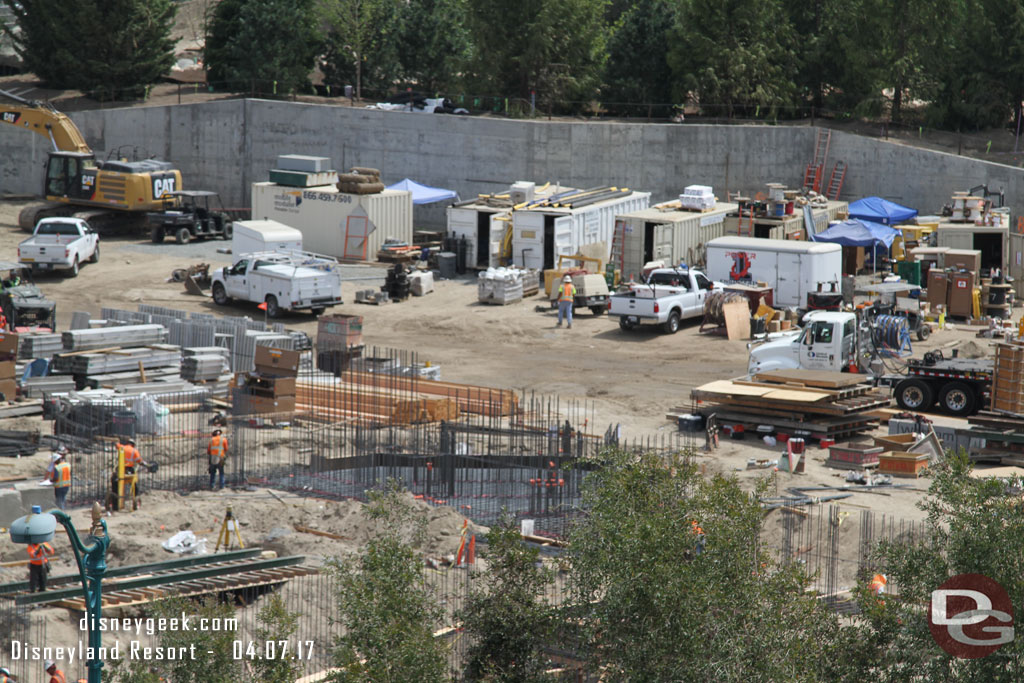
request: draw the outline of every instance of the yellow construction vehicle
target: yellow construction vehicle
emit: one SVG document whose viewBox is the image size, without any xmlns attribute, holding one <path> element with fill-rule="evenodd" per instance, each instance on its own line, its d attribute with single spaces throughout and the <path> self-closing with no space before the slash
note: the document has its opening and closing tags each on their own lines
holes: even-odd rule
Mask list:
<svg viewBox="0 0 1024 683">
<path fill-rule="evenodd" d="M 170 162 L 148 159 L 137 161 L 114 159 L 98 161 L 79 130 L 71 119 L 47 103 L 27 100 L 13 93 L 0 90 L 0 94 L 12 102 L 0 104 L 0 122 L 36 133 L 48 139 L 53 148 L 49 155 L 42 194 L 48 201 L 26 206 L 19 216 L 19 225 L 23 230 L 32 231 L 39 219 L 54 216 L 73 216 L 85 219 L 96 232 L 119 230 L 143 230 L 147 220 L 146 212 L 163 210 L 166 204 L 162 198 L 169 193 L 183 189 L 180 171 L 173 168 Z"/>
</svg>

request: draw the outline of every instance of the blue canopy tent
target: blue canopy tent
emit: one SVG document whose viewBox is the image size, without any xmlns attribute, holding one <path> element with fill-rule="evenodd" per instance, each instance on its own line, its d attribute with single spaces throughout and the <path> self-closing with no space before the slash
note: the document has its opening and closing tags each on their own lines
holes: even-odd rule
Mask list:
<svg viewBox="0 0 1024 683">
<path fill-rule="evenodd" d="M 412 194 L 412 200 L 414 205 L 418 205 L 444 201 L 450 199 L 458 199 L 458 194 L 454 191 L 445 189 L 426 186 L 407 178 L 385 188 L 389 190 L 395 190 L 410 191 Z"/>
<path fill-rule="evenodd" d="M 849 205 L 849 218 L 864 220 L 887 225 L 892 225 L 904 222 L 918 216 L 918 211 L 895 203 L 876 196 L 856 200 Z"/>
<path fill-rule="evenodd" d="M 813 241 L 837 243 L 844 246 L 859 247 L 871 247 L 874 267 L 877 271 L 877 260 L 875 252 L 878 246 L 884 246 L 886 250 L 890 248 L 896 236 L 902 234 L 901 230 L 871 221 L 856 219 L 850 219 L 845 221 L 832 224 L 825 230 L 812 236 Z"/>
</svg>

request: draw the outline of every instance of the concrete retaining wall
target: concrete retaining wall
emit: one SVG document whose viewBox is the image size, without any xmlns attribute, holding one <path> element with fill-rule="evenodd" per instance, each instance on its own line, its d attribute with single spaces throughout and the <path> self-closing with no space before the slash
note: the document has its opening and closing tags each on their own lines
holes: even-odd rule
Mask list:
<svg viewBox="0 0 1024 683">
<path fill-rule="evenodd" d="M 248 206 L 250 182 L 265 180 L 279 153 L 330 156 L 338 170 L 356 165 L 380 168 L 387 183 L 410 177 L 422 183 L 455 189 L 465 199 L 478 193 L 503 191 L 514 180 L 550 181 L 580 187 L 614 184 L 651 192 L 653 202 L 675 197 L 688 184 L 710 184 L 724 201 L 727 191 L 758 192 L 770 181 L 798 187 L 814 148 L 815 130 L 805 126 L 729 126 L 628 123 L 527 121 L 376 111 L 339 106 L 255 100 L 225 100 L 198 104 L 75 112 L 71 115 L 95 150 L 137 150 L 174 161 L 184 173 L 186 188 L 219 190 L 227 206 Z M 849 166 L 842 197 L 851 199 L 876 194 L 917 208 L 923 213 L 936 212 L 955 191 L 986 183 L 995 189 L 1003 187 L 1016 215 L 1024 208 L 1024 171 L 1013 167 L 909 147 L 895 143 L 834 132 L 829 160 L 843 159 Z M 4 126 L 0 133 L 0 192 L 35 193 L 40 187 L 48 143 L 43 137 Z M 416 225 L 443 225 L 443 210 L 417 210 Z"/>
</svg>

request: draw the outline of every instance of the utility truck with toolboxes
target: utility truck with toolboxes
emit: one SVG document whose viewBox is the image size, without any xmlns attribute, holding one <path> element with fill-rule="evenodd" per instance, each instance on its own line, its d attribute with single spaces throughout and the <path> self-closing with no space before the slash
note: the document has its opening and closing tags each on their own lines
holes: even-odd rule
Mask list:
<svg viewBox="0 0 1024 683">
<path fill-rule="evenodd" d="M 773 302 L 776 307 L 809 308 L 807 301 L 808 294 L 817 292 L 827 285 L 838 290 L 842 271 L 842 250 L 839 244 L 780 240 L 733 236 L 725 236 L 710 240 L 706 246 L 707 277 L 730 284 L 736 283 L 751 284 L 763 282 L 773 289 Z"/>
<path fill-rule="evenodd" d="M 891 355 L 892 345 L 886 341 L 885 330 L 893 321 L 893 316 L 875 316 L 870 309 L 864 309 L 859 315 L 851 312 L 814 311 L 806 315 L 802 329 L 774 335 L 774 339 L 751 346 L 747 372 L 752 376 L 762 372 L 786 369 L 803 369 L 839 372 L 854 371 L 869 374 L 876 385 L 891 386 L 898 404 L 906 410 L 929 411 L 936 402 L 942 411 L 957 416 L 971 415 L 989 404 L 994 365 L 992 359 L 945 358 L 940 350 L 927 352 L 922 359 L 909 359 L 902 373 L 888 372 L 882 357 Z"/>
<path fill-rule="evenodd" d="M 673 334 L 679 330 L 681 320 L 702 316 L 705 300 L 710 290 L 723 287 L 722 283 L 714 282 L 701 272 L 690 268 L 657 268 L 650 272 L 643 284 L 630 284 L 628 290 L 614 293 L 609 297 L 608 310 L 610 316 L 619 316 L 619 326 L 624 330 L 633 330 L 643 324 L 660 324 L 666 333 Z"/>
<path fill-rule="evenodd" d="M 99 260 L 100 250 L 98 236 L 89 226 L 85 220 L 69 217 L 45 218 L 39 221 L 31 237 L 21 242 L 18 247 L 18 262 L 27 266 L 34 272 L 53 270 L 68 270 L 72 276 L 77 276 L 80 265 L 88 261 L 94 263 Z"/>
<path fill-rule="evenodd" d="M 302 252 L 259 252 L 241 255 L 234 265 L 216 270 L 212 275 L 212 296 L 217 305 L 228 305 L 232 299 L 266 304 L 267 317 L 277 318 L 284 312 L 309 309 L 316 315 L 323 313 L 327 307 L 342 304 L 341 277 L 336 259 Z"/>
</svg>

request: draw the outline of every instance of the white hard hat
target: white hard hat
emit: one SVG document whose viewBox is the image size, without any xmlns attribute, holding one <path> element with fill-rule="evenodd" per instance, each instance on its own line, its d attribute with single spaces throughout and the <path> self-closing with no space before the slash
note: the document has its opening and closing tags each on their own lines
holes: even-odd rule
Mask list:
<svg viewBox="0 0 1024 683">
<path fill-rule="evenodd" d="M 62 457 L 62 453 L 58 452 L 56 452 L 51 454 L 51 462 L 58 460 Z"/>
<path fill-rule="evenodd" d="M 48 670 L 56 664 L 53 660 L 45 660 L 44 663 L 44 670 Z"/>
<path fill-rule="evenodd" d="M 4 674 L 5 675 L 10 676 L 12 675 L 10 671 L 6 668 L 4 667 L 0 667 L 0 673 Z"/>
<path fill-rule="evenodd" d="M 563 282 L 567 283 L 571 283 L 572 279 L 571 276 L 567 275 L 565 275 L 563 279 Z"/>
</svg>

